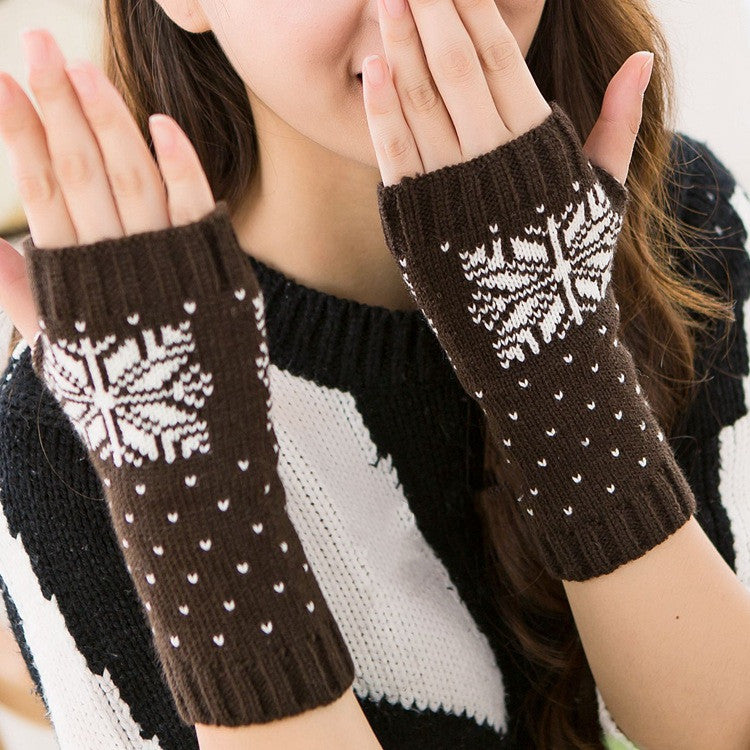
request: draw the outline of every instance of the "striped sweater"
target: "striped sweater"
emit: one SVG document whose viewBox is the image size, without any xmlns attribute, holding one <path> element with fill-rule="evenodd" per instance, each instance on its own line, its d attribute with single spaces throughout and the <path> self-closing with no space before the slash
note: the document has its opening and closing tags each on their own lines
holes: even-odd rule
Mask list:
<svg viewBox="0 0 750 750">
<path fill-rule="evenodd" d="M 333 296 L 303 285 L 248 255 L 264 292 L 270 352 L 271 417 L 279 440 L 279 472 L 287 493 L 287 509 L 330 608 L 349 647 L 356 669 L 354 691 L 384 750 L 531 748 L 518 717 L 528 684 L 522 656 L 511 651 L 491 604 L 490 576 L 483 557 L 480 520 L 472 502 L 483 477 L 479 406 L 462 390 L 422 311 L 394 311 Z M 0 585 L 17 639 L 64 750 L 197 749 L 194 729 L 180 722 L 151 643 L 151 635 L 113 533 L 100 483 L 68 419 L 32 371 L 28 346 L 22 341 L 13 351 L 0 384 Z M 674 172 L 668 188 L 679 218 L 706 231 L 699 258 L 677 258 L 685 275 L 713 280 L 734 296 L 736 320 L 726 333 L 720 324 L 699 344 L 696 365 L 706 377 L 670 441 L 698 501 L 697 520 L 742 582 L 750 588 L 750 370 L 748 361 L 750 322 L 750 199 L 709 147 L 681 133 L 673 139 Z M 597 691 L 602 734 L 611 747 L 633 747 L 618 729 Z"/>
</svg>

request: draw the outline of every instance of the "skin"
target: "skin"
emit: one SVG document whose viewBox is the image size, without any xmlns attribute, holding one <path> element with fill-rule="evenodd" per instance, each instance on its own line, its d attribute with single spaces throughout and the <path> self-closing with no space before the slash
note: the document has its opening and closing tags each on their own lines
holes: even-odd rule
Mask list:
<svg viewBox="0 0 750 750">
<path fill-rule="evenodd" d="M 404 16 L 390 19 L 381 0 L 280 0 L 271 7 L 239 0 L 159 0 L 172 19 L 190 32 L 212 30 L 247 85 L 262 144 L 260 178 L 233 221 L 242 248 L 308 285 L 360 301 L 397 308 L 414 306 L 381 234 L 375 186 L 462 161 L 492 149 L 542 122 L 549 111 L 523 60 L 538 23 L 544 0 L 410 0 Z M 746 748 L 750 742 L 750 646 L 750 595 L 720 556 L 693 517 L 665 542 L 608 575 L 583 582 L 563 582 L 594 676 L 618 725 L 635 743 L 648 748 Z M 215 203 L 191 144 L 170 117 L 158 116 L 151 123 L 159 164 L 151 160 L 119 95 L 95 67 L 83 62 L 67 68 L 49 33 L 28 33 L 31 87 L 40 105 L 47 129 L 19 85 L 5 74 L 0 77 L 10 87 L 10 99 L 0 106 L 0 126 L 36 246 L 50 248 L 180 224 L 203 217 Z M 249 748 L 379 748 L 353 692 L 349 689 L 339 700 L 296 716 L 247 728 L 196 726 L 202 750 Z M 607 88 L 600 117 L 583 146 L 587 157 L 625 184 L 649 73 L 648 56 L 638 52 L 627 59 Z M 22 259 L 7 243 L 0 243 L 0 303 L 29 342 L 39 330 Z M 389 68 L 381 85 L 366 77 L 362 88 L 353 75 L 372 54 L 386 60 Z M 41 40 L 49 45 L 45 64 L 33 50 Z M 85 96 L 85 78 L 94 84 L 94 97 Z"/>
<path fill-rule="evenodd" d="M 353 74 L 362 71 L 362 60 L 369 54 L 384 52 L 376 3 L 353 2 L 349 0 L 283 0 L 282 4 L 249 3 L 238 0 L 204 0 L 201 5 L 206 18 L 194 17 L 198 29 L 219 29 L 218 38 L 226 54 L 248 85 L 250 99 L 261 142 L 260 178 L 237 222 L 239 238 L 254 255 L 311 287 L 358 301 L 398 309 L 409 309 L 415 306 L 386 247 L 374 198 L 376 184 L 381 178 L 363 104 L 362 86 Z M 498 4 L 524 55 L 530 46 L 545 3 L 539 0 L 504 0 Z M 245 29 L 263 29 L 248 46 Z M 444 140 L 437 130 L 434 141 Z"/>
</svg>

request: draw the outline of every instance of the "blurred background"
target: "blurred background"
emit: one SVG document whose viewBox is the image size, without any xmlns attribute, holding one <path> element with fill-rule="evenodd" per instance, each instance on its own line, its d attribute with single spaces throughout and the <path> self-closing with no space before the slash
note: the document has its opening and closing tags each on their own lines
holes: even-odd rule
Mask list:
<svg viewBox="0 0 750 750">
<path fill-rule="evenodd" d="M 750 0 L 652 0 L 652 6 L 663 22 L 673 51 L 676 71 L 678 103 L 677 129 L 706 142 L 727 165 L 746 189 L 750 190 L 750 20 Z M 101 0 L 1 0 L 0 5 L 0 69 L 10 73 L 27 88 L 19 32 L 26 27 L 46 27 L 53 32 L 68 59 L 85 58 L 98 62 Z M 0 750 L 51 750 L 57 747 L 45 718 L 43 705 L 33 692 L 31 682 L 11 633 L 6 627 L 5 614 L 0 602 Z M 0 146 L 0 235 L 17 245 L 27 231 L 22 211 L 10 177 L 5 149 Z M 5 369 L 11 325 L 4 313 L 0 310 L 0 363 Z"/>
</svg>

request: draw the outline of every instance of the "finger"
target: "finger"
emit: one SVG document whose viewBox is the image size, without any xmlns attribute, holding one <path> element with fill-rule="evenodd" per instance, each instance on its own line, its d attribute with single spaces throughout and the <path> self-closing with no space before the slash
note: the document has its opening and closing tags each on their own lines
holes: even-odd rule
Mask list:
<svg viewBox="0 0 750 750">
<path fill-rule="evenodd" d="M 377 1 L 381 34 L 392 79 L 399 96 L 403 113 L 416 142 L 424 169 L 429 172 L 441 167 L 462 161 L 461 148 L 450 116 L 436 87 L 424 56 L 418 32 L 405 0 L 401 0 L 401 12 L 393 17 L 382 0 Z"/>
<path fill-rule="evenodd" d="M 30 288 L 23 256 L 9 243 L 0 239 L 0 306 L 6 313 L 27 343 L 32 344 L 35 336 L 39 329 L 36 310 Z"/>
<path fill-rule="evenodd" d="M 169 224 L 166 196 L 159 170 L 137 125 L 120 94 L 106 77 L 92 64 L 86 61 L 80 61 L 66 67 L 66 72 L 75 90 L 84 113 L 92 130 L 103 159 L 107 176 L 123 230 L 127 235 L 166 228 Z"/>
<path fill-rule="evenodd" d="M 630 56 L 612 78 L 605 92 L 600 115 L 583 147 L 583 151 L 592 162 L 612 174 L 621 184 L 625 184 L 635 143 L 642 119 L 643 94 L 648 84 L 653 63 L 651 53 L 643 50 Z"/>
<path fill-rule="evenodd" d="M 215 208 L 215 202 L 210 185 L 197 153 L 186 134 L 173 119 L 165 115 L 157 114 L 149 117 L 149 125 L 157 156 L 158 164 L 166 186 L 169 217 L 172 226 L 180 226 L 200 220 Z"/>
<path fill-rule="evenodd" d="M 23 36 L 29 70 L 29 84 L 41 109 L 52 164 L 80 243 L 84 244 L 107 238 L 120 238 L 124 233 L 109 184 L 99 148 L 79 104 L 77 96 L 64 70 L 64 58 L 50 33 L 44 29 L 25 32 Z"/>
<path fill-rule="evenodd" d="M 405 176 L 416 176 L 425 172 L 415 140 L 403 114 L 400 101 L 385 60 L 376 55 L 366 57 L 363 63 L 363 90 L 366 114 L 369 128 L 384 186 L 396 184 Z"/>
<path fill-rule="evenodd" d="M 9 74 L 1 73 L 0 84 L 7 92 L 0 102 L 0 134 L 6 147 L 14 180 L 29 227 L 32 239 L 38 247 L 59 248 L 77 243 L 77 235 L 53 170 L 46 140 L 45 130 L 36 110 L 23 89 Z"/>
<path fill-rule="evenodd" d="M 485 153 L 510 140 L 511 135 L 501 118 L 491 93 L 474 45 L 459 16 L 452 0 L 408 0 L 430 70 L 454 125 L 464 158 L 468 160 Z"/>
<path fill-rule="evenodd" d="M 551 108 L 538 88 L 515 38 L 505 22 L 495 0 L 455 0 L 455 6 L 465 27 L 475 46 L 496 107 L 506 127 L 515 135 L 519 135 L 541 124 L 551 113 Z"/>
</svg>

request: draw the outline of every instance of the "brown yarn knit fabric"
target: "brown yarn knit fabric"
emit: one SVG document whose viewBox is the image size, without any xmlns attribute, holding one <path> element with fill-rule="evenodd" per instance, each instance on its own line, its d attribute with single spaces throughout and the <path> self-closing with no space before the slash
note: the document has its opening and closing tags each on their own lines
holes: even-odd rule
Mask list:
<svg viewBox="0 0 750 750">
<path fill-rule="evenodd" d="M 41 329 L 33 344 L 33 368 L 59 402 L 87 448 L 100 479 L 126 563 L 151 623 L 155 646 L 182 719 L 189 724 L 242 725 L 270 721 L 331 702 L 351 686 L 355 675 L 350 654 L 316 581 L 285 508 L 285 490 L 277 472 L 278 446 L 270 418 L 269 363 L 262 290 L 234 235 L 226 204 L 221 201 L 209 215 L 189 225 L 55 250 L 36 249 L 30 237 L 24 243 L 26 262 Z"/>
<path fill-rule="evenodd" d="M 386 242 L 400 265 L 404 280 L 447 354 L 464 389 L 482 405 L 493 440 L 507 453 L 508 471 L 521 478 L 517 507 L 538 540 L 548 571 L 564 580 L 585 580 L 608 572 L 646 553 L 684 524 L 696 510 L 695 499 L 639 386 L 632 355 L 618 338 L 619 310 L 610 284 L 612 262 L 628 198 L 627 188 L 585 156 L 579 138 L 567 114 L 553 101 L 551 115 L 540 125 L 492 151 L 468 161 L 377 187 Z"/>
</svg>

